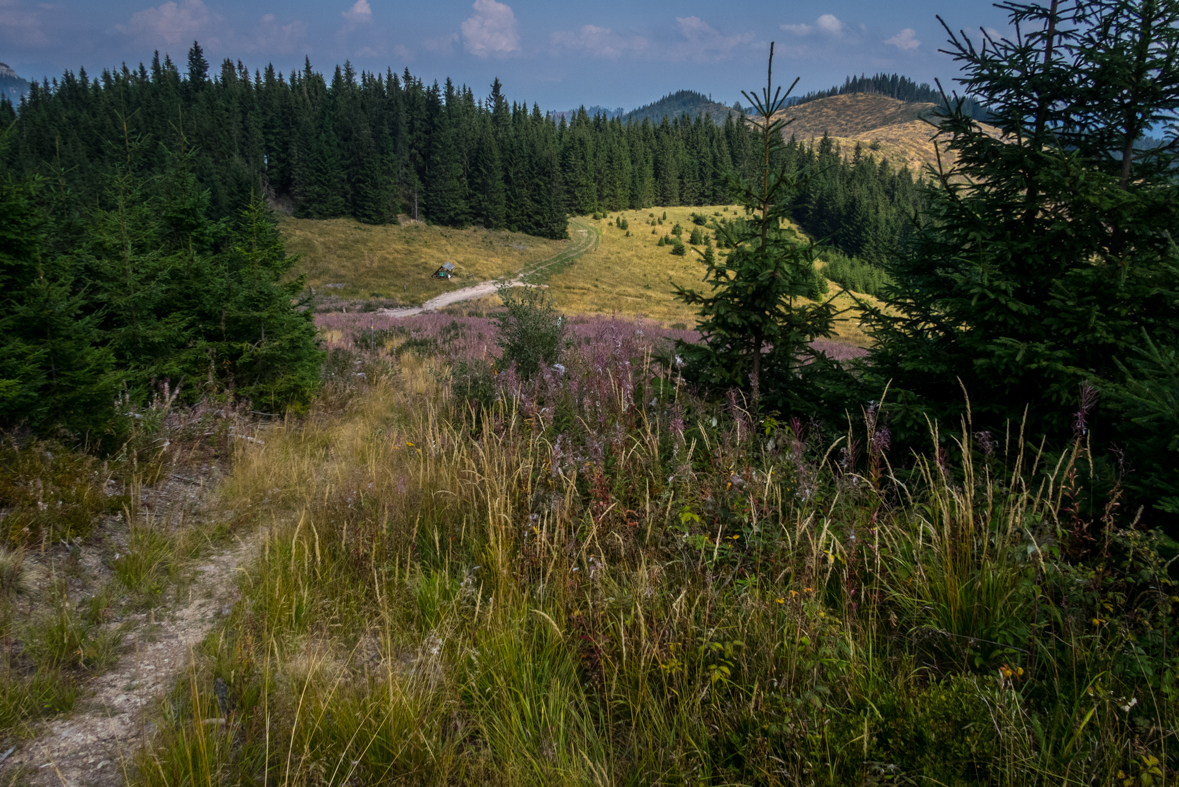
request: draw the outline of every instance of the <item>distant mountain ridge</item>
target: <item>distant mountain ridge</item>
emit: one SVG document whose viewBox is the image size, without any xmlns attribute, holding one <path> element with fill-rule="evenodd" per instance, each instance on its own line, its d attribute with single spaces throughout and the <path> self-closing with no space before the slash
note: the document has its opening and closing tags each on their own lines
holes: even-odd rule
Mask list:
<svg viewBox="0 0 1179 787">
<path fill-rule="evenodd" d="M 6 96 L 14 106 L 19 105 L 21 97 L 28 92 L 30 83 L 21 77 L 11 68 L 4 63 L 0 63 L 0 96 Z"/>
<path fill-rule="evenodd" d="M 583 108 L 590 118 L 600 115 L 604 116 L 608 120 L 628 114 L 623 107 L 618 107 L 614 109 L 610 109 L 595 105 L 587 108 L 583 106 L 576 109 L 572 109 L 560 111 L 550 111 L 546 114 L 557 122 L 561 120 L 570 122 Z"/>
<path fill-rule="evenodd" d="M 710 114 L 714 122 L 722 123 L 727 115 L 739 111 L 732 107 L 713 101 L 710 96 L 691 90 L 681 90 L 669 94 L 652 103 L 638 108 L 622 116 L 623 123 L 632 122 L 640 125 L 644 119 L 648 119 L 654 124 L 660 123 L 665 116 L 672 119 L 687 113 L 692 119 L 699 115 Z"/>
</svg>

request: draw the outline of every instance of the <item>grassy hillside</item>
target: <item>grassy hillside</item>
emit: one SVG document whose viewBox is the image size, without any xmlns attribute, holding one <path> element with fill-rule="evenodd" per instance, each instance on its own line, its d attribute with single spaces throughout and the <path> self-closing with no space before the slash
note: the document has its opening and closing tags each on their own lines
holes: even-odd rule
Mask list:
<svg viewBox="0 0 1179 787">
<path fill-rule="evenodd" d="M 932 116 L 933 104 L 925 103 L 909 103 L 879 95 L 867 94 L 850 94 L 817 100 L 786 108 L 782 114 L 792 121 L 787 128 L 787 134 L 792 134 L 801 139 L 821 136 L 826 132 L 832 136 L 849 137 L 876 129 L 896 124 L 902 124 Z"/>
<path fill-rule="evenodd" d="M 284 219 L 281 226 L 290 251 L 303 257 L 298 272 L 305 274 L 323 309 L 364 308 L 362 302 L 388 307 L 390 300 L 415 306 L 434 296 L 480 282 L 515 274 L 558 257 L 555 265 L 530 278 L 549 287 L 558 308 L 569 314 L 613 314 L 631 317 L 642 316 L 668 326 L 694 327 L 696 311 L 673 298 L 674 284 L 701 287 L 703 271 L 699 256 L 687 242 L 693 227 L 693 212 L 716 218 L 736 216 L 737 206 L 660 208 L 625 211 L 599 219 L 580 217 L 570 227 L 574 234 L 589 226 L 601 235 L 597 247 L 571 262 L 561 262 L 559 256 L 573 245 L 568 241 L 552 241 L 519 234 L 473 228 L 458 230 L 412 223 L 399 226 L 372 227 L 347 218 L 323 221 Z M 854 317 L 840 322 L 838 340 L 858 346 L 868 344 Z M 657 246 L 658 238 L 670 234 L 677 223 L 682 226 L 687 255 L 673 256 L 670 246 Z M 458 275 L 450 281 L 431 279 L 431 275 L 445 260 L 455 262 Z M 626 219 L 630 231 L 617 228 L 617 219 Z M 850 299 L 840 297 L 840 306 L 852 306 Z M 714 234 L 702 227 L 706 236 Z"/>
<path fill-rule="evenodd" d="M 471 284 L 508 275 L 560 254 L 570 243 L 505 231 L 490 231 L 477 228 L 455 229 L 408 221 L 400 225 L 372 226 L 350 219 L 316 220 L 283 218 L 280 227 L 290 253 L 300 255 L 302 261 L 296 272 L 307 276 L 308 285 L 320 295 L 334 296 L 346 302 L 388 298 L 406 305 L 418 305 L 435 296 Z M 457 273 L 450 281 L 431 278 L 433 273 L 445 262 L 455 263 Z"/>
<path fill-rule="evenodd" d="M 783 115 L 793 120 L 785 132 L 802 140 L 819 138 L 826 134 L 839 144 L 847 156 L 853 155 L 857 143 L 863 146 L 866 154 L 887 159 L 895 166 L 905 166 L 919 172 L 929 165 L 936 165 L 937 155 L 931 140 L 937 130 L 931 123 L 935 106 L 931 103 L 910 103 L 879 95 L 858 93 L 819 99 L 787 108 Z M 943 164 L 951 162 L 943 156 Z M 982 123 L 984 129 L 991 128 Z"/>
<path fill-rule="evenodd" d="M 737 215 L 737 206 L 707 206 L 662 208 L 623 211 L 599 220 L 583 219 L 601 231 L 601 241 L 597 248 L 570 265 L 546 277 L 557 305 L 567 313 L 588 314 L 596 313 L 646 317 L 670 326 L 680 325 L 694 326 L 696 311 L 673 298 L 674 284 L 690 287 L 702 287 L 703 268 L 698 254 L 692 249 L 704 249 L 687 244 L 693 225 L 691 215 L 696 213 L 719 219 Z M 866 347 L 867 339 L 855 318 L 839 322 L 838 338 L 847 343 Z M 657 246 L 658 238 L 670 233 L 678 222 L 683 228 L 683 239 L 688 250 L 685 256 L 673 256 L 671 246 Z M 616 225 L 617 218 L 628 221 L 630 236 Z M 841 307 L 853 305 L 842 296 L 838 302 Z M 714 235 L 711 231 L 701 228 L 708 237 Z M 657 222 L 655 227 L 646 224 L 653 219 Z"/>
</svg>

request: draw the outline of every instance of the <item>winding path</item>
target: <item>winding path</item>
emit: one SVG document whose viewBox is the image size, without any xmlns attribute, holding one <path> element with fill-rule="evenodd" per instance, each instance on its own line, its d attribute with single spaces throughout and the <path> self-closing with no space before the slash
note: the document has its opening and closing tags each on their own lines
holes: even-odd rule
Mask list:
<svg viewBox="0 0 1179 787">
<path fill-rule="evenodd" d="M 408 317 L 437 310 L 453 304 L 494 294 L 501 285 L 522 286 L 538 275 L 556 266 L 573 262 L 596 247 L 600 239 L 600 231 L 595 227 L 579 219 L 570 219 L 573 245 L 554 256 L 520 271 L 512 278 L 504 278 L 480 283 L 442 294 L 425 302 L 422 306 L 388 309 L 381 309 L 377 313 L 395 317 Z"/>
</svg>

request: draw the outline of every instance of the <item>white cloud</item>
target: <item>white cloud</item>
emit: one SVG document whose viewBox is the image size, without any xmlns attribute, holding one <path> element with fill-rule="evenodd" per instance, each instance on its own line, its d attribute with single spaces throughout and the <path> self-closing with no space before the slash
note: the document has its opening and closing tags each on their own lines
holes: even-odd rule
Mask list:
<svg viewBox="0 0 1179 787">
<path fill-rule="evenodd" d="M 517 23 L 511 7 L 496 0 L 475 0 L 473 7 L 476 13 L 462 23 L 461 27 L 464 49 L 474 55 L 485 58 L 495 54 L 500 56 L 520 51 Z"/>
<path fill-rule="evenodd" d="M 372 10 L 368 0 L 358 0 L 349 10 L 342 13 L 350 30 L 365 24 L 372 22 L 373 18 Z"/>
<path fill-rule="evenodd" d="M 892 45 L 902 50 L 906 51 L 915 49 L 920 46 L 920 41 L 916 38 L 916 34 L 914 30 L 910 28 L 905 28 L 894 36 L 884 41 L 884 43 Z"/>
<path fill-rule="evenodd" d="M 452 34 L 450 35 L 423 40 L 423 47 L 428 51 L 440 54 L 444 54 L 453 52 L 453 45 L 459 38 L 458 34 Z"/>
<path fill-rule="evenodd" d="M 175 45 L 188 42 L 198 38 L 213 25 L 223 21 L 219 15 L 211 13 L 201 0 L 180 0 L 180 2 L 167 2 L 159 6 L 134 13 L 128 24 L 114 26 L 117 30 L 145 44 L 152 45 L 160 43 Z"/>
<path fill-rule="evenodd" d="M 261 24 L 256 30 L 248 46 L 252 51 L 282 53 L 289 53 L 297 51 L 302 40 L 307 36 L 307 26 L 304 22 L 296 20 L 285 24 L 280 23 L 274 14 L 268 13 L 261 18 Z"/>
<path fill-rule="evenodd" d="M 650 43 L 646 38 L 637 35 L 631 36 L 616 33 L 611 29 L 586 24 L 577 32 L 554 32 L 551 37 L 553 47 L 560 50 L 583 50 L 595 57 L 614 59 L 626 55 L 636 55 L 648 50 Z"/>
<path fill-rule="evenodd" d="M 825 14 L 816 19 L 816 25 L 821 31 L 831 35 L 840 35 L 843 30 L 843 23 L 832 14 Z"/>
<path fill-rule="evenodd" d="M 716 30 L 697 16 L 676 18 L 680 31 L 686 40 L 687 46 L 681 47 L 673 53 L 673 59 L 718 60 L 731 57 L 735 49 L 751 44 L 755 38 L 753 33 L 725 35 Z"/>
<path fill-rule="evenodd" d="M 843 35 L 844 23 L 832 14 L 824 14 L 817 19 L 813 25 L 802 23 L 779 25 L 783 31 L 800 36 L 808 36 L 815 32 L 819 32 L 838 37 Z"/>
<path fill-rule="evenodd" d="M 48 44 L 49 40 L 42 28 L 42 22 L 40 14 L 36 11 L 24 8 L 18 0 L 0 0 L 0 9 L 4 9 L 0 14 L 0 38 L 18 46 L 43 46 Z"/>
</svg>

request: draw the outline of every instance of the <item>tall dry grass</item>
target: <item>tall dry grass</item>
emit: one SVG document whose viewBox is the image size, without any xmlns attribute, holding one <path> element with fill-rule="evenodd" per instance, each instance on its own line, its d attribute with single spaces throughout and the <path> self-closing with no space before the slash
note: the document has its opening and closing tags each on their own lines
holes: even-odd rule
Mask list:
<svg viewBox="0 0 1179 787">
<path fill-rule="evenodd" d="M 139 785 L 574 784 L 1161 784 L 1176 766 L 1170 581 L 1150 535 L 1132 530 L 1116 512 L 1116 488 L 1088 515 L 1078 501 L 1090 449 L 1081 441 L 1052 456 L 1019 435 L 976 435 L 966 423 L 943 435 L 933 426 L 929 455 L 891 456 L 888 431 L 871 406 L 845 435 L 760 417 L 737 397 L 713 405 L 693 398 L 670 370 L 654 365 L 635 333 L 616 328 L 528 383 L 502 371 L 489 407 L 467 398 L 435 362 L 409 354 L 361 358 L 365 376 L 339 380 L 312 414 L 241 448 L 224 499 L 266 531 L 262 554 L 240 583 L 241 600 L 160 712 L 158 737 L 145 745 L 130 776 Z"/>
</svg>

